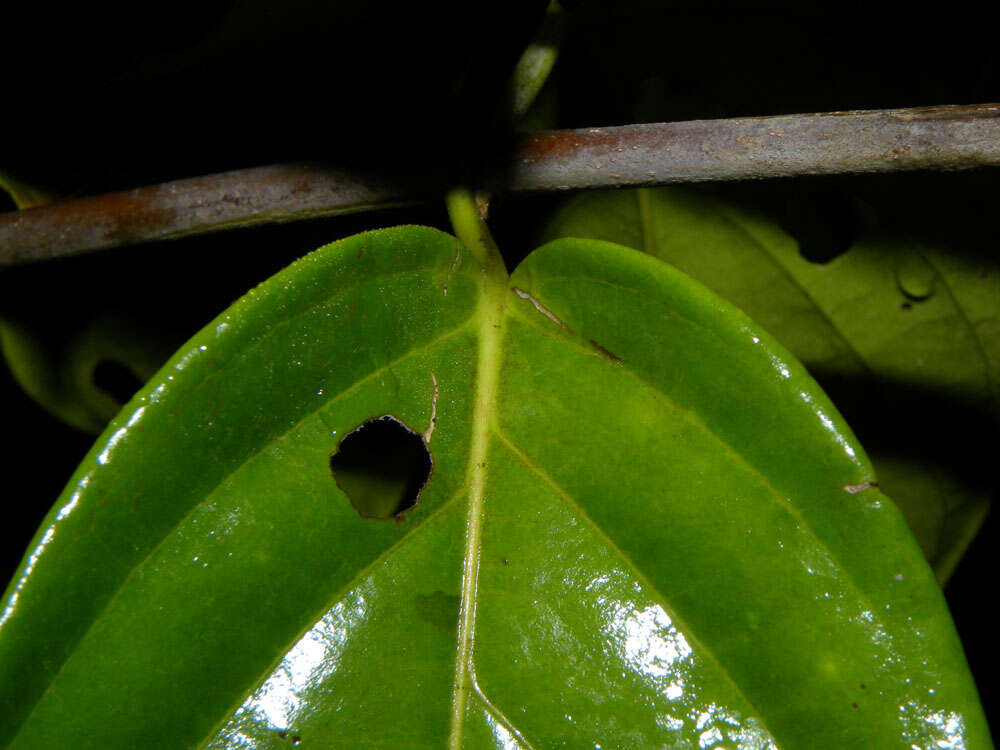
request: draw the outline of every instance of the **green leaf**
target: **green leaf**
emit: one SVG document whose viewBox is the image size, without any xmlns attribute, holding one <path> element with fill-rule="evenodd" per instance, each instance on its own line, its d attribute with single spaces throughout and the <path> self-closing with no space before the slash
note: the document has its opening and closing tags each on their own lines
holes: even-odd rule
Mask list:
<svg viewBox="0 0 1000 750">
<path fill-rule="evenodd" d="M 0 169 L 0 189 L 9 195 L 17 209 L 24 209 L 46 204 L 54 200 L 55 196 L 52 192 L 25 182 L 9 172 Z"/>
<path fill-rule="evenodd" d="M 533 110 L 532 106 L 545 86 L 558 57 L 560 44 L 564 35 L 564 12 L 557 2 L 552 0 L 549 4 L 544 22 L 532 41 L 522 53 L 511 74 L 510 89 L 513 120 L 522 130 L 531 129 L 525 125 L 533 126 L 534 122 L 525 123 L 526 115 Z M 531 120 L 536 121 L 544 118 L 543 112 L 534 112 Z M 548 107 L 554 106 L 554 102 L 549 102 Z"/>
<path fill-rule="evenodd" d="M 988 731 L 941 593 L 897 509 L 871 484 L 871 467 L 846 425 L 802 367 L 743 314 L 667 265 L 622 247 L 594 241 L 560 240 L 533 253 L 509 278 L 465 203 L 454 211 L 462 241 L 432 229 L 406 227 L 363 234 L 326 246 L 254 290 L 191 340 L 105 431 L 39 530 L 0 614 L 0 741 L 15 747 L 326 747 L 668 747 L 736 745 L 742 747 L 989 747 Z M 361 517 L 330 475 L 331 456 L 358 427 L 388 415 L 426 440 L 434 470 L 416 505 L 390 521 Z"/>
<path fill-rule="evenodd" d="M 608 240 L 642 249 L 693 276 L 750 315 L 800 359 L 831 395 L 870 451 L 881 488 L 899 505 L 941 582 L 947 579 L 982 522 L 996 488 L 987 455 L 996 433 L 996 408 L 1000 375 L 1000 267 L 994 262 L 966 257 L 921 244 L 863 236 L 844 254 L 822 265 L 801 256 L 798 244 L 771 219 L 692 190 L 661 188 L 581 195 L 568 201 L 546 227 L 545 239 L 572 236 Z"/>
<path fill-rule="evenodd" d="M 85 432 L 100 433 L 139 387 L 153 375 L 169 354 L 153 327 L 137 325 L 135 318 L 127 319 L 117 313 L 92 314 L 78 309 L 68 317 L 63 310 L 61 316 L 32 319 L 33 309 L 9 309 L 4 305 L 0 313 L 0 351 L 16 380 L 29 395 L 54 416 Z"/>
</svg>

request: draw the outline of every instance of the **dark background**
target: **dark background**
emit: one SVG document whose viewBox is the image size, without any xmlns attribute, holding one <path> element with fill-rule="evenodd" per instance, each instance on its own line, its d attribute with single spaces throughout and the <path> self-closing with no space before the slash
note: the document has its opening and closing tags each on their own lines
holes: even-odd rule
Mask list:
<svg viewBox="0 0 1000 750">
<path fill-rule="evenodd" d="M 424 3 L 403 10 L 303 0 L 282 3 L 181 0 L 167 5 L 134 4 L 129 12 L 99 3 L 66 8 L 29 3 L 2 11 L 0 58 L 5 77 L 0 116 L 0 168 L 68 198 L 231 169 L 291 160 L 325 161 L 362 170 L 459 178 L 505 153 L 513 135 L 505 113 L 505 84 L 511 67 L 543 15 L 545 3 Z M 866 4 L 799 3 L 762 8 L 743 3 L 680 4 L 632 2 L 568 2 L 564 52 L 532 118 L 540 126 L 581 127 L 633 122 L 1000 101 L 996 9 L 986 14 L 951 3 L 924 17 L 872 11 Z M 107 309 L 141 318 L 152 342 L 169 352 L 255 284 L 320 244 L 367 228 L 409 222 L 448 227 L 443 210 L 429 206 L 154 244 L 0 273 L 0 312 L 30 317 L 59 332 Z M 789 181 L 779 192 L 792 217 L 809 214 L 793 232 L 806 247 L 828 258 L 849 246 L 859 219 L 846 196 L 862 195 L 887 227 L 995 259 L 997 187 L 994 171 L 968 175 L 913 175 Z M 2 568 L 13 574 L 36 527 L 94 439 L 54 419 L 19 390 L 6 367 L 0 364 L 0 408 L 8 440 L 2 454 Z M 998 726 L 997 648 L 991 616 L 996 606 L 997 529 L 991 515 L 945 590 L 992 725 Z M 511 265 L 530 251 L 537 228 L 561 197 L 495 198 L 490 221 Z M 982 451 L 955 458 L 978 476 L 993 472 L 995 422 L 942 406 L 941 431 L 983 431 Z M 123 400 L 140 381 L 124 367 L 102 382 Z M 863 442 L 881 439 L 878 425 L 861 426 L 838 400 Z M 750 199 L 769 190 L 760 184 L 727 187 Z M 802 205 L 791 196 L 815 196 Z"/>
</svg>

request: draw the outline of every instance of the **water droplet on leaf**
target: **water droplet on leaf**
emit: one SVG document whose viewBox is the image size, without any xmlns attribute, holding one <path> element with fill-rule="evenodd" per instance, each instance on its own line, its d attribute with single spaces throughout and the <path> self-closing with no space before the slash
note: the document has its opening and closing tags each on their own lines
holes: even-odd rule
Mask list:
<svg viewBox="0 0 1000 750">
<path fill-rule="evenodd" d="M 899 258 L 896 263 L 895 274 L 898 288 L 907 298 L 917 301 L 925 300 L 933 295 L 936 283 L 937 273 L 924 257 L 918 254 L 908 254 Z"/>
</svg>

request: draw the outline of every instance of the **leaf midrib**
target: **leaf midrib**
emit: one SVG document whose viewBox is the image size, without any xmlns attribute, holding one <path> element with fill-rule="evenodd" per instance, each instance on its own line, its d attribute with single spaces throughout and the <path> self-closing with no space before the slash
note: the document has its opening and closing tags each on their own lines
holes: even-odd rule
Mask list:
<svg viewBox="0 0 1000 750">
<path fill-rule="evenodd" d="M 462 747 L 462 729 L 470 695 L 479 692 L 475 677 L 474 658 L 475 615 L 482 522 L 485 502 L 485 461 L 491 435 L 497 438 L 577 512 L 581 517 L 628 567 L 659 604 L 669 610 L 676 626 L 686 634 L 714 664 L 757 719 L 762 729 L 777 741 L 762 713 L 737 684 L 730 673 L 669 604 L 666 597 L 645 576 L 628 557 L 586 513 L 565 489 L 521 451 L 501 430 L 496 420 L 496 386 L 507 316 L 512 315 L 537 333 L 571 345 L 575 349 L 594 354 L 566 331 L 544 328 L 531 313 L 523 312 L 518 305 L 499 306 L 491 316 L 488 304 L 484 302 L 480 319 L 480 353 L 475 391 L 476 407 L 473 425 L 473 446 L 470 450 L 468 473 L 470 492 L 458 639 L 449 749 L 457 750 Z M 779 505 L 836 561 L 836 556 L 805 520 L 799 509 L 787 502 L 770 481 L 738 451 L 709 428 L 694 412 L 680 405 L 631 368 L 615 368 L 620 371 L 624 369 L 630 378 L 668 401 L 689 419 L 718 441 L 723 448 L 757 477 Z M 868 595 L 841 566 L 847 581 L 863 602 L 869 602 Z M 489 290 L 484 290 L 484 301 L 489 295 Z"/>
<path fill-rule="evenodd" d="M 474 407 L 468 464 L 466 478 L 469 489 L 467 523 L 460 598 L 460 610 L 448 745 L 451 750 L 460 750 L 463 745 L 463 729 L 468 697 L 475 683 L 473 660 L 479 566 L 482 542 L 482 529 L 485 498 L 487 456 L 490 430 L 496 407 L 496 394 L 500 368 L 509 279 L 504 268 L 484 268 L 482 294 L 478 310 L 479 332 L 479 352 L 474 390 Z"/>
</svg>

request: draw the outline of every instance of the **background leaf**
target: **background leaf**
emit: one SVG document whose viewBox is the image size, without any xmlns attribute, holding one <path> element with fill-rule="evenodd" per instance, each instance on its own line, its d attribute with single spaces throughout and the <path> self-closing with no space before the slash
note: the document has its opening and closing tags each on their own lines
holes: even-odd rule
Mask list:
<svg viewBox="0 0 1000 750">
<path fill-rule="evenodd" d="M 48 191 L 24 181 L 6 171 L 0 170 L 0 190 L 8 195 L 17 209 L 23 209 L 41 205 L 51 202 L 55 197 Z"/>
<path fill-rule="evenodd" d="M 140 386 L 158 369 L 174 347 L 164 345 L 135 323 L 135 317 L 144 315 L 141 308 L 132 315 L 102 314 L 92 309 L 95 295 L 76 275 L 68 285 L 64 275 L 51 273 L 39 284 L 24 284 L 24 275 L 12 282 L 9 277 L 0 281 L 0 351 L 14 379 L 28 394 L 51 414 L 77 429 L 94 434 L 100 433 Z M 56 195 L 0 170 L 0 188 L 19 210 L 52 202 Z M 53 314 L 53 298 L 72 310 L 71 316 L 61 310 Z"/>
<path fill-rule="evenodd" d="M 75 319 L 62 319 L 46 327 L 45 320 L 17 319 L 8 316 L 0 317 L 0 349 L 13 375 L 25 391 L 56 417 L 85 432 L 100 433 L 131 397 L 159 368 L 171 352 L 164 343 L 153 338 L 155 329 L 138 325 L 134 318 L 106 314 L 93 317 L 79 314 Z"/>
<path fill-rule="evenodd" d="M 944 742 L 989 746 L 987 729 L 939 590 L 895 507 L 870 482 L 872 469 L 844 423 L 799 364 L 738 311 L 667 266 L 621 247 L 590 241 L 562 241 L 535 252 L 512 277 L 483 272 L 451 235 L 413 227 L 359 235 L 323 249 L 255 290 L 185 345 L 99 440 L 47 518 L 7 595 L 0 623 L 0 690 L 4 691 L 3 738 L 14 746 L 124 746 L 336 744 L 510 746 L 597 743 L 619 746 L 720 742 L 841 747 Z M 435 470 L 417 505 L 394 522 L 360 518 L 329 475 L 329 460 L 343 434 L 387 413 L 427 438 Z"/>
<path fill-rule="evenodd" d="M 830 259 L 841 249 L 814 242 L 809 247 L 828 261 L 822 264 L 803 257 L 799 243 L 763 212 L 744 209 L 695 190 L 675 188 L 578 195 L 555 214 L 543 237 L 579 236 L 615 241 L 643 250 L 687 272 L 745 311 L 793 352 L 828 391 L 871 452 L 881 487 L 900 507 L 942 582 L 947 579 L 984 517 L 996 488 L 985 458 L 996 434 L 997 385 L 1000 378 L 1000 269 L 995 261 L 947 251 L 918 242 L 893 240 L 872 234 L 847 238 L 850 250 Z M 819 243 L 836 241 L 828 226 L 815 227 L 801 198 L 788 214 L 796 220 L 802 233 L 818 236 Z M 842 219 L 839 228 L 851 231 Z"/>
</svg>

